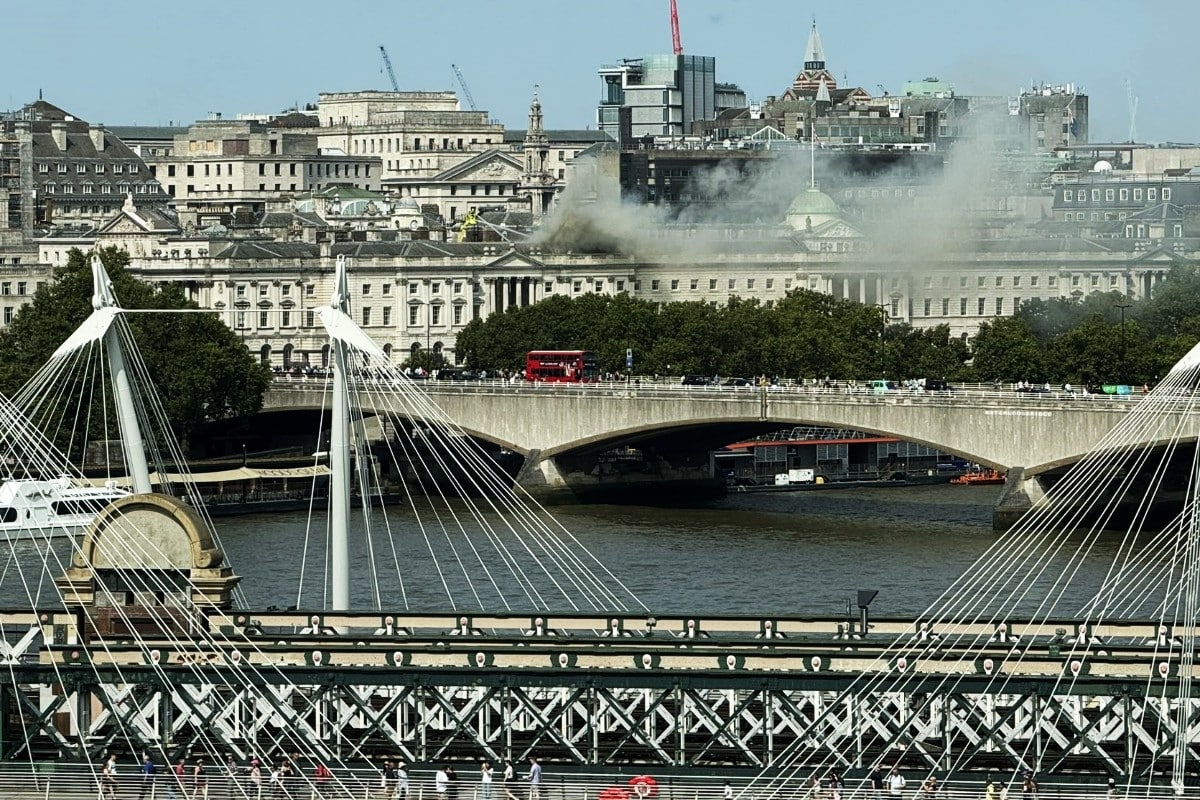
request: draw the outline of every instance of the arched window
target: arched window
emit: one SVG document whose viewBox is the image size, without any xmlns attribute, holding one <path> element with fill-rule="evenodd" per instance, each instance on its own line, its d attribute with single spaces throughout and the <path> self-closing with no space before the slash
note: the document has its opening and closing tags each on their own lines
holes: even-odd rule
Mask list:
<svg viewBox="0 0 1200 800">
<path fill-rule="evenodd" d="M 294 347 L 290 342 L 284 346 L 282 354 L 283 366 L 286 369 L 291 367 Z"/>
<path fill-rule="evenodd" d="M 328 368 L 329 364 L 330 350 L 330 344 L 326 344 L 322 346 L 321 353 L 321 366 L 324 368 Z"/>
<path fill-rule="evenodd" d="M 260 356 L 261 363 L 266 366 L 270 366 L 271 354 L 271 346 L 268 344 L 264 344 L 261 349 Z"/>
<path fill-rule="evenodd" d="M 389 362 L 389 364 L 392 360 L 392 345 L 389 343 L 383 345 L 383 351 Z"/>
</svg>

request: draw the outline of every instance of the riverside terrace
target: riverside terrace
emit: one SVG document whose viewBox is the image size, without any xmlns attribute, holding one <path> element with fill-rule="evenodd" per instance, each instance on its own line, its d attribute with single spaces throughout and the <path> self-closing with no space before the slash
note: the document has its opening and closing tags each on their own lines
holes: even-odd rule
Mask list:
<svg viewBox="0 0 1200 800">
<path fill-rule="evenodd" d="M 578 491 L 599 480 L 592 473 L 598 455 L 613 448 L 653 444 L 667 465 L 654 480 L 712 481 L 707 452 L 739 439 L 797 425 L 859 430 L 917 442 L 1008 473 L 1008 483 L 996 515 L 997 528 L 1006 528 L 1045 493 L 1038 478 L 1080 460 L 1138 405 L 1141 395 L 1072 395 L 1064 392 L 1024 393 L 982 385 L 961 386 L 949 392 L 890 391 L 879 395 L 859 386 L 825 389 L 814 386 L 687 386 L 643 381 L 579 385 L 512 382 L 419 382 L 419 389 L 466 433 L 522 454 L 527 460 L 517 479 L 531 493 L 548 499 L 561 490 Z M 326 398 L 321 380 L 280 377 L 264 397 L 264 413 L 321 409 Z M 1184 430 L 1183 439 L 1195 442 L 1200 429 L 1200 418 L 1187 412 L 1187 398 L 1181 398 L 1177 411 L 1168 404 L 1161 411 L 1163 427 Z"/>
</svg>

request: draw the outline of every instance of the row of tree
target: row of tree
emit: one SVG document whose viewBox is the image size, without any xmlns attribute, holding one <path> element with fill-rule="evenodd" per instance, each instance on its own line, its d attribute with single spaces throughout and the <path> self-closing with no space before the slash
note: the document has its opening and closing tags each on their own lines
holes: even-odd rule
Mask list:
<svg viewBox="0 0 1200 800">
<path fill-rule="evenodd" d="M 1156 289 L 1153 299 L 1136 302 L 1116 293 L 1026 302 L 1015 315 L 984 322 L 970 341 L 951 335 L 947 325 L 918 329 L 909 324 L 891 322 L 881 308 L 799 289 L 772 303 L 736 298 L 721 306 L 700 302 L 654 303 L 629 297 L 589 294 L 574 298 L 556 297 L 469 323 L 456 340 L 459 361 L 471 369 L 521 369 L 526 351 L 537 349 L 581 349 L 596 352 L 602 371 L 624 372 L 627 348 L 633 351 L 635 373 L 854 379 L 934 377 L 960 381 L 1024 381 L 1079 384 L 1152 383 L 1200 340 L 1200 272 L 1194 267 L 1178 267 Z"/>
</svg>

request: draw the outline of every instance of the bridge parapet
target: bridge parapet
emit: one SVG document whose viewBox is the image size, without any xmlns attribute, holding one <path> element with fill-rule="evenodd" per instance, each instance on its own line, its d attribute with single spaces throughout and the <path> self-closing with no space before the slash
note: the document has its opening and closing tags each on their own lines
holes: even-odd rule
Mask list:
<svg viewBox="0 0 1200 800">
<path fill-rule="evenodd" d="M 891 392 L 880 395 L 809 387 L 689 387 L 656 385 L 602 384 L 581 386 L 498 383 L 446 383 L 419 384 L 417 389 L 469 433 L 524 454 L 537 450 L 543 458 L 605 444 L 617 447 L 623 440 L 644 439 L 652 433 L 703 426 L 728 426 L 731 440 L 748 424 L 808 425 L 865 431 L 921 443 L 997 469 L 1021 466 L 1028 477 L 1076 461 L 1137 405 L 1136 399 L 1092 394 L 1088 399 L 1050 394 L 1025 394 L 985 387 L 942 393 Z M 318 384 L 277 382 L 265 397 L 264 411 L 321 408 L 324 396 Z M 1181 422 L 1193 440 L 1200 431 L 1200 422 L 1189 417 Z"/>
</svg>

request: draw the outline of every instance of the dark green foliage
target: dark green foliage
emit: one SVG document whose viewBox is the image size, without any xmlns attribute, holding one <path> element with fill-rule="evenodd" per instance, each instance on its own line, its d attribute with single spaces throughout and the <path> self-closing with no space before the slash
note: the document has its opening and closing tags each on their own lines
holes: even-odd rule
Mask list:
<svg viewBox="0 0 1200 800">
<path fill-rule="evenodd" d="M 773 303 L 735 298 L 721 306 L 695 301 L 659 305 L 623 294 L 612 296 L 589 294 L 573 299 L 555 296 L 533 306 L 514 309 L 468 325 L 456 340 L 459 360 L 471 369 L 522 369 L 526 352 L 535 349 L 583 349 L 595 351 L 603 371 L 624 372 L 626 347 L 634 350 L 634 371 L 641 374 L 697 375 L 735 377 L 766 375 L 788 378 L 853 377 L 865 380 L 877 377 L 886 369 L 890 378 L 910 375 L 900 366 L 908 362 L 936 377 L 961 378 L 967 354 L 964 343 L 951 339 L 945 327 L 919 332 L 906 325 L 886 325 L 879 309 L 805 290 L 795 290 Z"/>
<path fill-rule="evenodd" d="M 261 409 L 262 398 L 271 380 L 270 372 L 250 355 L 241 341 L 215 314 L 127 314 L 128 322 L 167 415 L 178 436 L 183 437 L 205 421 L 253 414 Z M 0 389 L 11 396 L 47 361 L 53 352 L 92 313 L 93 285 L 88 255 L 72 249 L 66 266 L 56 270 L 54 280 L 37 291 L 31 303 L 19 310 L 0 339 Z M 127 271 L 129 255 L 116 247 L 99 250 L 120 306 L 127 309 L 197 309 L 178 286 L 156 287 L 136 279 Z"/>
<path fill-rule="evenodd" d="M 1200 267 L 1177 266 L 1156 289 L 1152 300 L 1132 301 L 1117 293 L 1027 301 L 1015 316 L 995 318 L 983 323 L 970 343 L 951 335 L 948 326 L 917 330 L 907 323 L 889 324 L 881 308 L 796 289 L 774 303 L 734 298 L 720 306 L 699 302 L 657 304 L 628 297 L 589 294 L 573 299 L 557 296 L 531 307 L 515 309 L 470 324 L 458 338 L 458 358 L 474 368 L 519 370 L 531 349 L 590 349 L 597 353 L 603 371 L 623 371 L 625 348 L 635 350 L 635 373 L 682 374 L 858 379 L 944 378 L 953 381 L 982 381 L 1095 384 L 1155 382 L 1200 339 Z"/>
</svg>

